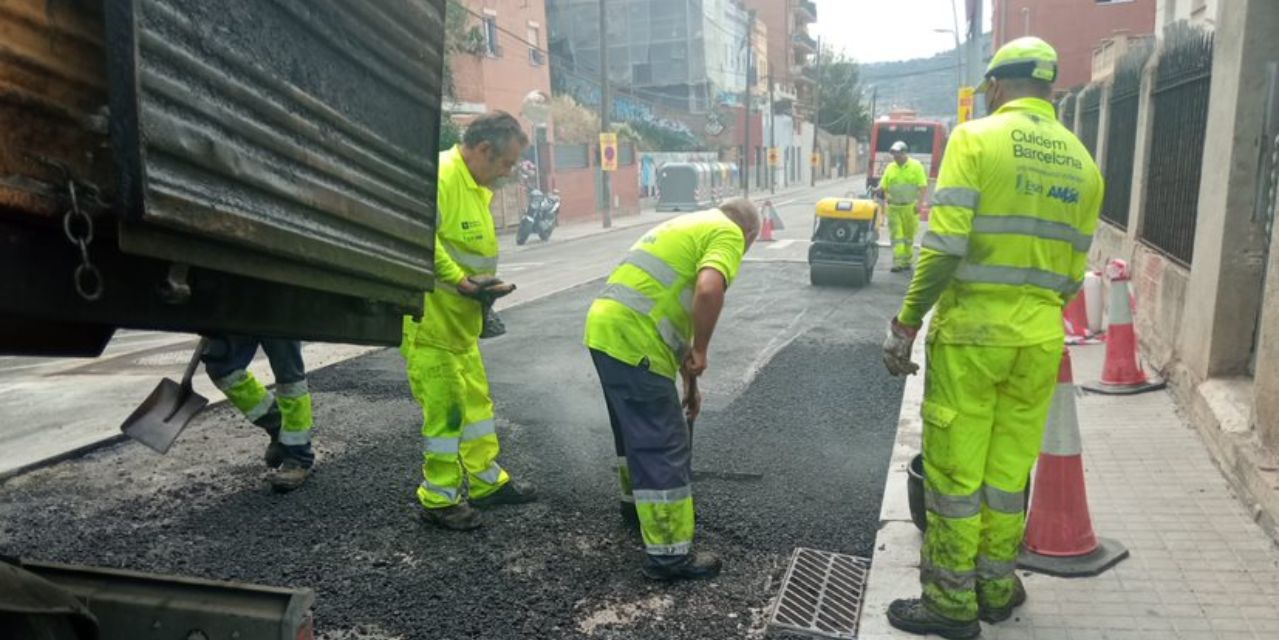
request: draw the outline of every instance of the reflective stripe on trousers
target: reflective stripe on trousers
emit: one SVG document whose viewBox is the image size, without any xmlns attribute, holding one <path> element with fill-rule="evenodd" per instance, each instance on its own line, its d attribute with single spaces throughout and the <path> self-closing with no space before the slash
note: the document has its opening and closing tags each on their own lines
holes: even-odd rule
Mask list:
<svg viewBox="0 0 1279 640">
<path fill-rule="evenodd" d="M 439 508 L 457 504 L 462 498 L 461 489 L 464 477 L 469 477 L 470 497 L 478 498 L 492 493 L 509 481 L 509 476 L 496 461 L 500 450 L 486 374 L 477 344 L 462 354 L 413 344 L 406 350 L 409 382 L 414 396 L 423 407 L 422 445 L 424 481 L 417 490 L 418 497 L 425 508 Z"/>
</svg>

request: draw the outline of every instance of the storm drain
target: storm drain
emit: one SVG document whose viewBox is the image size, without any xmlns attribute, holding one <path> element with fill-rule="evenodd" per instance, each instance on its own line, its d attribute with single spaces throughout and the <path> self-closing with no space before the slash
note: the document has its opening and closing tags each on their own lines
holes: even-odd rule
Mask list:
<svg viewBox="0 0 1279 640">
<path fill-rule="evenodd" d="M 870 568 L 870 559 L 806 548 L 796 548 L 782 583 L 780 594 L 776 600 L 769 621 L 770 631 L 796 633 L 827 638 L 855 639 L 862 608 L 864 592 Z"/>
</svg>

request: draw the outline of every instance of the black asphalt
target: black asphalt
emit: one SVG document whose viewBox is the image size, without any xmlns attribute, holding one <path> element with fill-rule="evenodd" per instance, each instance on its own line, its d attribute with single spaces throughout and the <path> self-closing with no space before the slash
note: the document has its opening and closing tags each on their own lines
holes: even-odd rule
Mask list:
<svg viewBox="0 0 1279 640">
<path fill-rule="evenodd" d="M 0 554 L 316 589 L 316 624 L 322 638 L 757 638 L 790 551 L 800 545 L 870 556 L 901 395 L 901 382 L 886 376 L 878 354 L 884 326 L 900 299 L 905 279 L 878 272 L 873 286 L 860 290 L 809 288 L 805 264 L 749 263 L 733 289 L 711 353 L 706 412 L 695 428 L 699 546 L 724 555 L 726 572 L 714 582 L 670 585 L 647 583 L 637 572 L 642 548 L 618 519 L 612 443 L 598 387 L 579 334 L 597 282 L 503 312 L 510 334 L 485 345 L 508 470 L 539 485 L 544 497 L 538 504 L 487 511 L 487 526 L 470 534 L 446 533 L 419 524 L 413 490 L 418 481 L 420 412 L 409 394 L 398 352 L 389 349 L 313 373 L 320 467 L 308 485 L 294 495 L 273 495 L 265 486 L 258 459 L 265 437 L 242 423 L 224 403 L 204 414 L 165 458 L 128 442 L 0 484 Z"/>
</svg>

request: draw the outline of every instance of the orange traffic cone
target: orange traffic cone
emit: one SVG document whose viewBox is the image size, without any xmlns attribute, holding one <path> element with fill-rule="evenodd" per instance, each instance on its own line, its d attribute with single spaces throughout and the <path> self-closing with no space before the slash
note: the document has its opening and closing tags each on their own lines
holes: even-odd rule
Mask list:
<svg viewBox="0 0 1279 640">
<path fill-rule="evenodd" d="M 1034 479 L 1031 504 L 1022 551 L 1018 560 L 1018 567 L 1046 574 L 1064 577 L 1097 575 L 1128 556 L 1128 550 L 1117 541 L 1097 537 L 1094 532 L 1088 507 L 1082 458 L 1082 448 L 1077 416 L 1071 359 L 1068 349 L 1063 357 L 1057 385 L 1045 430 L 1044 441 Z"/>
<path fill-rule="evenodd" d="M 1088 326 L 1086 301 L 1082 289 L 1064 309 L 1063 318 L 1068 344 L 1080 344 L 1086 342 L 1092 337 Z"/>
<path fill-rule="evenodd" d="M 772 207 L 766 204 L 765 214 L 762 216 L 763 218 L 761 230 L 758 241 L 771 242 L 775 240 L 773 236 L 774 228 L 773 218 L 770 210 Z"/>
<path fill-rule="evenodd" d="M 1137 338 L 1133 324 L 1132 299 L 1129 294 L 1128 282 L 1130 278 L 1128 268 L 1124 260 L 1111 260 L 1107 267 L 1107 275 L 1111 283 L 1109 311 L 1109 321 L 1105 362 L 1100 381 L 1083 386 L 1086 390 L 1109 395 L 1129 395 L 1162 388 L 1166 385 L 1164 380 L 1148 378 L 1140 364 Z"/>
</svg>

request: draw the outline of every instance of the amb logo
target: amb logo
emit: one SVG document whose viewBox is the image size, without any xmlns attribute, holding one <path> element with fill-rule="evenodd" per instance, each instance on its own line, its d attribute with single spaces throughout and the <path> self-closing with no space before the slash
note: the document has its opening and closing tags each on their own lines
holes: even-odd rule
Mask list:
<svg viewBox="0 0 1279 640">
<path fill-rule="evenodd" d="M 1060 186 L 1052 186 L 1048 193 L 1048 197 L 1056 199 L 1068 204 L 1076 204 L 1079 200 L 1079 192 L 1076 188 Z"/>
</svg>

